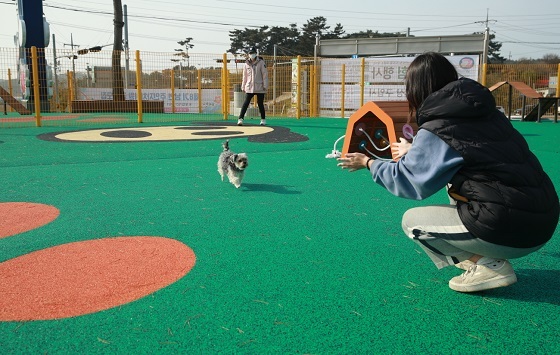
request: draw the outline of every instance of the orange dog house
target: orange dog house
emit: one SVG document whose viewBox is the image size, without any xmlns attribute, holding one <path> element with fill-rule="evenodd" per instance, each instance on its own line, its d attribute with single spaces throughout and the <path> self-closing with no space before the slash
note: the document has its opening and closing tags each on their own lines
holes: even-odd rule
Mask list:
<svg viewBox="0 0 560 355">
<path fill-rule="evenodd" d="M 385 150 L 380 150 L 394 142 L 398 142 L 398 138 L 403 137 L 410 141 L 417 129 L 416 122 L 408 123 L 409 108 L 407 101 L 379 101 L 377 102 L 368 102 L 350 116 L 347 126 L 342 152 L 342 156 L 348 153 L 355 152 L 360 152 L 370 156 L 369 151 L 382 158 L 392 159 L 390 148 Z"/>
</svg>

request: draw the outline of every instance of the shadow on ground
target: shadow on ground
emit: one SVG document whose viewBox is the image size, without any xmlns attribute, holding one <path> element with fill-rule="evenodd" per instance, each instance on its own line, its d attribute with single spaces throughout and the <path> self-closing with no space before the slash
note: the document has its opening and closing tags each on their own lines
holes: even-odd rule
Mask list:
<svg viewBox="0 0 560 355">
<path fill-rule="evenodd" d="M 246 190 L 251 191 L 260 191 L 271 192 L 281 194 L 301 194 L 300 191 L 289 190 L 294 186 L 283 185 L 265 184 L 257 184 L 245 183 L 241 186 Z"/>
<path fill-rule="evenodd" d="M 518 277 L 518 283 L 511 286 L 487 291 L 483 293 L 489 297 L 515 300 L 525 302 L 532 302 L 547 303 L 555 305 L 560 305 L 560 270 L 519 269 L 515 269 Z"/>
</svg>

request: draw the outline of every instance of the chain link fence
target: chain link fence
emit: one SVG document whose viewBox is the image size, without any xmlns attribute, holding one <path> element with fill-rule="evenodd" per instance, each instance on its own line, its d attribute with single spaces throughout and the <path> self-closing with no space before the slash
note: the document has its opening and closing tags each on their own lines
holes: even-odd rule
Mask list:
<svg viewBox="0 0 560 355">
<path fill-rule="evenodd" d="M 153 123 L 193 121 L 237 120 L 245 94 L 240 90 L 245 56 L 229 54 L 170 53 L 102 50 L 101 46 L 77 51 L 66 49 L 18 49 L 0 48 L 0 94 L 3 112 L 0 116 L 0 127 L 37 126 L 68 126 L 100 124 Z M 367 101 L 406 101 L 403 82 L 408 63 L 398 59 L 384 59 L 383 65 L 371 58 L 341 59 L 304 57 L 264 56 L 269 75 L 269 87 L 264 99 L 268 119 L 312 117 L 348 117 Z M 557 81 L 560 65 L 530 64 L 487 65 L 485 79 L 488 87 L 503 81 L 520 81 L 545 95 L 557 96 Z M 521 107 L 523 99 L 521 94 L 510 96 L 506 90 L 498 89 L 493 92 L 498 106 L 508 108 L 510 99 L 512 111 Z M 255 101 L 246 114 L 247 119 L 260 117 Z M 463 74 L 478 80 L 478 66 Z M 546 114 L 554 114 L 551 109 Z"/>
</svg>

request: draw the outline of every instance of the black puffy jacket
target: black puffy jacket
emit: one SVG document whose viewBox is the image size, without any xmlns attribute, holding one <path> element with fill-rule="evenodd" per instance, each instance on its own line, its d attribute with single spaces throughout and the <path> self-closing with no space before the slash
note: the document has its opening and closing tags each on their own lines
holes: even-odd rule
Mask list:
<svg viewBox="0 0 560 355">
<path fill-rule="evenodd" d="M 558 196 L 550 179 L 520 133 L 513 127 L 506 117 L 495 108 L 495 101 L 489 90 L 472 79 L 461 78 L 429 96 L 418 110 L 417 119 L 420 128 L 425 129 L 437 135 L 449 145 L 461 154 L 465 164 L 452 179 L 450 190 L 462 197 L 457 204 L 459 215 L 466 228 L 476 237 L 495 244 L 520 248 L 534 247 L 546 243 L 551 237 L 558 223 L 559 215 L 559 203 Z"/>
</svg>

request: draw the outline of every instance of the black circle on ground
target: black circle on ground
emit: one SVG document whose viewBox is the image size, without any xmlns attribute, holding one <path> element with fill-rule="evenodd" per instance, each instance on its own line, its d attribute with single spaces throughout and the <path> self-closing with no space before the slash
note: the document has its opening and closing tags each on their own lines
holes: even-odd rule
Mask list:
<svg viewBox="0 0 560 355">
<path fill-rule="evenodd" d="M 176 127 L 173 129 L 182 130 L 215 130 L 227 128 L 224 126 L 194 126 L 186 127 L 188 126 L 184 126 L 182 127 Z"/>
<path fill-rule="evenodd" d="M 302 142 L 310 140 L 307 136 L 292 132 L 288 128 L 275 126 L 273 131 L 265 134 L 249 136 L 248 139 L 249 142 L 268 143 L 287 143 Z"/>
<path fill-rule="evenodd" d="M 148 132 L 144 131 L 128 130 L 120 130 L 116 131 L 103 132 L 99 135 L 106 137 L 115 138 L 143 138 L 147 137 L 152 136 L 152 134 Z"/>
<path fill-rule="evenodd" d="M 198 135 L 202 136 L 213 135 L 227 136 L 234 135 L 243 134 L 246 132 L 238 131 L 222 131 L 218 132 L 212 131 L 214 132 L 193 132 L 192 135 Z"/>
</svg>

